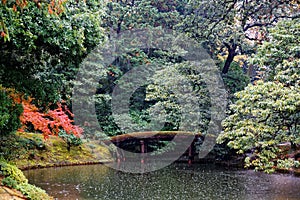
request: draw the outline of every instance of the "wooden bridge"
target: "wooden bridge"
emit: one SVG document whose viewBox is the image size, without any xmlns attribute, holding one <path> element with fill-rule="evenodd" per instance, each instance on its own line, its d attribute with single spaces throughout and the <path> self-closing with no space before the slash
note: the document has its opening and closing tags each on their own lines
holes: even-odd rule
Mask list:
<svg viewBox="0 0 300 200">
<path fill-rule="evenodd" d="M 168 143 L 173 142 L 176 136 L 176 141 L 174 145 L 181 145 L 180 142 L 189 139 L 190 142 L 185 144 L 186 149 L 182 152 L 181 161 L 186 160 L 189 164 L 193 164 L 192 163 L 196 154 L 196 150 L 195 143 L 200 142 L 198 141 L 203 141 L 204 138 L 202 134 L 197 133 L 178 131 L 153 131 L 149 132 L 138 132 L 120 135 L 111 137 L 110 141 L 118 147 L 115 155 L 117 162 L 121 162 L 131 158 L 125 153 L 128 152 L 139 154 L 141 163 L 145 163 L 150 156 L 155 153 L 158 147 L 163 146 Z M 169 158 L 173 151 L 169 149 Z"/>
</svg>

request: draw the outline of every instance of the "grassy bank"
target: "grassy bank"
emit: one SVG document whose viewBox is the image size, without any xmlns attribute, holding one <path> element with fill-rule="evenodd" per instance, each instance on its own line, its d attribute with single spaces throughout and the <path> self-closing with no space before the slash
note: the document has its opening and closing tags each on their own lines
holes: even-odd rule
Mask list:
<svg viewBox="0 0 300 200">
<path fill-rule="evenodd" d="M 11 163 L 15 164 L 18 168 L 23 169 L 27 169 L 47 167 L 58 166 L 72 165 L 85 164 L 97 163 L 110 162 L 112 158 L 110 153 L 108 147 L 96 141 L 92 141 L 86 142 L 79 146 L 72 146 L 68 152 L 66 143 L 60 138 L 56 136 L 50 136 L 48 140 L 44 140 L 42 134 L 26 133 L 17 133 L 20 137 L 29 141 L 28 145 L 33 144 L 34 148 L 24 148 L 23 153 L 17 158 L 11 161 Z"/>
</svg>

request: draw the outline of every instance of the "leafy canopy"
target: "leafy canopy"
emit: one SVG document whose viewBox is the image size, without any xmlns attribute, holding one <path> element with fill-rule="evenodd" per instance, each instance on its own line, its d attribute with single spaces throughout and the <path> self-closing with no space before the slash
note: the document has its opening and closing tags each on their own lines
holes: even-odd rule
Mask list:
<svg viewBox="0 0 300 200">
<path fill-rule="evenodd" d="M 292 152 L 300 142 L 300 87 L 299 82 L 300 68 L 299 64 L 300 58 L 297 52 L 300 36 L 300 19 L 280 22 L 276 27 L 272 29 L 269 40 L 263 43 L 254 57 L 253 61 L 266 70 L 264 74 L 268 81 L 259 81 L 254 85 L 250 85 L 243 90 L 235 94 L 237 100 L 234 104 L 230 106 L 230 115 L 223 121 L 224 131 L 217 140 L 220 142 L 225 142 L 240 153 L 248 153 L 245 161 L 247 167 L 252 166 L 259 170 L 272 171 L 277 167 L 287 168 L 295 166 L 299 163 L 293 159 L 287 158 L 278 146 L 283 143 L 290 143 Z"/>
<path fill-rule="evenodd" d="M 105 36 L 105 31 L 101 25 L 103 16 L 105 15 L 104 4 L 102 1 L 90 1 L 86 2 L 82 1 L 69 0 L 63 4 L 63 12 L 49 12 L 56 4 L 48 9 L 46 3 L 40 7 L 36 5 L 35 1 L 26 1 L 26 5 L 21 8 L 20 7 L 14 8 L 10 3 L 6 4 L 0 3 L 1 10 L 0 19 L 3 23 L 0 27 L 9 37 L 0 37 L 0 49 L 1 53 L 0 64 L 0 80 L 4 87 L 13 87 L 18 91 L 26 93 L 36 99 L 36 104 L 46 106 L 50 103 L 56 102 L 62 98 L 66 100 L 70 98 L 70 81 L 74 76 L 82 60 L 93 48 L 104 40 Z"/>
</svg>

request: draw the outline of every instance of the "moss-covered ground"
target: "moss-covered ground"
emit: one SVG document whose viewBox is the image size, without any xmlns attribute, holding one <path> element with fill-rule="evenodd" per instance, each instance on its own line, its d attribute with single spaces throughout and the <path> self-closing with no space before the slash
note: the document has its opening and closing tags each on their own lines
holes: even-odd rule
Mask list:
<svg viewBox="0 0 300 200">
<path fill-rule="evenodd" d="M 38 144 L 36 148 L 32 148 L 24 149 L 23 153 L 17 158 L 10 162 L 14 164 L 21 169 L 28 169 L 45 167 L 58 166 L 70 165 L 85 164 L 97 163 L 110 162 L 112 158 L 108 147 L 98 141 L 84 141 L 83 145 L 77 146 L 72 146 L 69 152 L 67 149 L 67 144 L 60 138 L 56 136 L 51 136 L 45 140 L 41 134 L 29 133 L 16 133 L 21 137 L 27 139 L 33 143 Z"/>
</svg>

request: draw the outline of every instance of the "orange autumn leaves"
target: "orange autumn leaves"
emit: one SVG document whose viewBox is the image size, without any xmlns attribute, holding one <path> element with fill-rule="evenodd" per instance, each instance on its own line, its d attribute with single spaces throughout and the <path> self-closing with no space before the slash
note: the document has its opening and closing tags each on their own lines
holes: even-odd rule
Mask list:
<svg viewBox="0 0 300 200">
<path fill-rule="evenodd" d="M 63 2 L 64 4 L 65 0 L 51 0 L 51 1 L 48 5 L 48 13 L 51 14 L 56 14 L 58 15 L 62 13 L 64 9 Z M 37 1 L 39 0 L 35 0 L 33 1 Z"/>
<path fill-rule="evenodd" d="M 83 133 L 83 129 L 78 126 L 74 125 L 72 118 L 74 117 L 70 110 L 66 106 L 61 104 L 62 103 L 57 103 L 57 108 L 53 110 L 49 110 L 43 113 L 32 103 L 33 99 L 29 97 L 25 98 L 24 95 L 21 95 L 15 92 L 11 89 L 7 89 L 10 97 L 17 103 L 22 104 L 23 108 L 23 114 L 19 117 L 22 124 L 21 130 L 20 128 L 19 131 L 25 131 L 33 127 L 34 131 L 41 132 L 46 139 L 50 135 L 58 135 L 60 130 L 64 130 L 68 134 L 73 134 L 79 137 Z"/>
<path fill-rule="evenodd" d="M 28 1 L 26 0 L 16 0 L 14 4 L 13 5 L 13 11 L 17 12 L 15 11 L 17 11 L 17 7 L 18 7 L 22 9 L 23 9 L 28 5 Z M 1 0 L 1 1 L 3 5 L 7 5 L 7 0 Z"/>
<path fill-rule="evenodd" d="M 46 4 L 48 9 L 48 13 L 50 14 L 54 14 L 58 15 L 62 13 L 64 11 L 64 7 L 63 4 L 67 1 L 65 0 L 51 0 L 50 2 Z M 29 1 L 27 0 L 16 0 L 12 7 L 13 11 L 17 12 L 18 8 L 19 8 L 22 10 L 27 6 Z M 36 7 L 41 8 L 41 5 L 42 1 L 38 0 L 31 0 L 38 6 Z M 7 0 L 1 0 L 1 1 L 3 5 L 7 5 Z"/>
</svg>

